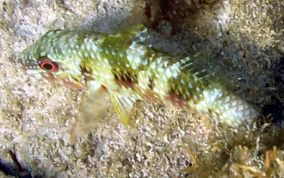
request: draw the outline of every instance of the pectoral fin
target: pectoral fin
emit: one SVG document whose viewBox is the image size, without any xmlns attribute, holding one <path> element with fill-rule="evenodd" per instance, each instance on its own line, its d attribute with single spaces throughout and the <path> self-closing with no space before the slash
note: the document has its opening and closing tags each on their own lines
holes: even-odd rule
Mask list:
<svg viewBox="0 0 284 178">
<path fill-rule="evenodd" d="M 120 119 L 124 126 L 128 127 L 129 125 L 130 118 L 136 101 L 135 99 L 124 97 L 120 97 L 116 95 L 112 94 L 110 94 L 110 98 L 114 109 L 118 115 Z"/>
<path fill-rule="evenodd" d="M 74 144 L 77 140 L 79 138 L 86 135 L 95 129 L 99 124 L 99 119 L 105 116 L 108 104 L 107 96 L 109 95 L 114 109 L 115 110 L 124 126 L 128 127 L 133 108 L 135 104 L 136 100 L 132 99 L 133 98 L 121 97 L 113 94 L 109 94 L 106 89 L 102 86 L 98 86 L 96 89 L 90 90 L 83 100 L 81 104 L 79 114 L 75 121 L 71 130 L 70 137 L 70 144 Z"/>
<path fill-rule="evenodd" d="M 107 101 L 107 97 L 108 93 L 104 87 L 103 86 L 99 86 L 96 90 L 90 90 L 84 98 L 82 102 L 81 103 L 79 113 L 75 121 L 71 130 L 70 137 L 70 143 L 73 144 L 77 141 L 77 139 L 81 137 L 86 135 L 92 131 L 97 127 L 99 123 L 99 119 L 105 116 L 106 114 L 106 109 L 108 105 Z"/>
</svg>

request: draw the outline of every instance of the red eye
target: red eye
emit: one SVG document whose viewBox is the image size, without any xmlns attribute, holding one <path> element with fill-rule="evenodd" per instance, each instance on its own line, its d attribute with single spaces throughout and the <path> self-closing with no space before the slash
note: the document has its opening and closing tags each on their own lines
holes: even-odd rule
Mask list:
<svg viewBox="0 0 284 178">
<path fill-rule="evenodd" d="M 53 72 L 57 72 L 59 69 L 59 67 L 57 63 L 52 61 L 53 60 L 51 60 L 47 58 L 44 58 L 38 61 L 38 65 L 43 69 L 47 71 Z"/>
</svg>

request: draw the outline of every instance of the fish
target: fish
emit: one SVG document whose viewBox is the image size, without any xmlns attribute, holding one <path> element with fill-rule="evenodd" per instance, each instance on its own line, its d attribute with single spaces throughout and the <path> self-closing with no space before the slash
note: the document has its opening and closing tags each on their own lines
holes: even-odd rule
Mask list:
<svg viewBox="0 0 284 178">
<path fill-rule="evenodd" d="M 136 102 L 141 100 L 168 105 L 196 112 L 208 116 L 208 119 L 216 119 L 221 123 L 230 127 L 238 127 L 249 122 L 253 122 L 260 114 L 255 108 L 225 87 L 217 73 L 201 65 L 197 65 L 198 55 L 194 55 L 181 58 L 154 49 L 151 44 L 145 44 L 145 41 L 150 37 L 146 27 L 142 24 L 138 24 L 123 31 L 111 34 L 106 34 L 98 32 L 77 30 L 52 30 L 46 33 L 32 45 L 23 51 L 20 56 L 20 62 L 25 67 L 27 74 L 45 78 L 53 82 L 62 84 L 74 89 L 85 90 L 94 94 L 90 100 L 96 103 L 94 107 L 99 106 L 102 98 L 109 96 L 113 107 L 122 122 L 125 126 L 129 125 L 129 120 L 131 116 L 131 112 Z M 77 121 L 84 127 L 84 122 Z"/>
</svg>

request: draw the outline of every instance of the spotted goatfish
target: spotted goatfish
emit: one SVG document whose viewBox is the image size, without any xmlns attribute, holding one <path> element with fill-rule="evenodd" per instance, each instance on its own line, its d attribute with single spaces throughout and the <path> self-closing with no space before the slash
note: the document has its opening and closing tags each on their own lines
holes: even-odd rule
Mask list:
<svg viewBox="0 0 284 178">
<path fill-rule="evenodd" d="M 97 33 L 97 32 L 57 30 L 49 31 L 34 44 L 25 50 L 21 55 L 21 62 L 27 70 L 27 73 L 38 76 L 42 76 L 52 81 L 58 82 L 76 89 L 87 89 L 97 95 L 92 100 L 100 100 L 105 93 L 110 96 L 110 99 L 114 108 L 124 125 L 128 125 L 131 110 L 137 100 L 146 100 L 157 103 L 162 103 L 196 111 L 209 116 L 209 118 L 214 118 L 227 125 L 233 127 L 237 127 L 246 122 L 256 119 L 259 114 L 254 108 L 224 87 L 215 75 L 207 70 L 195 65 L 194 60 L 198 60 L 193 57 L 177 58 L 153 49 L 150 45 L 143 44 L 148 37 L 147 29 L 142 25 L 136 25 L 120 33 L 108 34 Z"/>
</svg>

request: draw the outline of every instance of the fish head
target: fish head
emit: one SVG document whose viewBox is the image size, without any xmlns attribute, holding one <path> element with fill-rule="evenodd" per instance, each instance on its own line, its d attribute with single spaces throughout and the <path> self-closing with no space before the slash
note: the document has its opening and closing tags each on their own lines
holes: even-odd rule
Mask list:
<svg viewBox="0 0 284 178">
<path fill-rule="evenodd" d="M 38 78 L 44 78 L 52 82 L 59 83 L 71 88 L 76 89 L 82 90 L 86 88 L 86 81 L 85 76 L 82 72 L 80 67 L 81 59 L 76 52 L 76 46 L 69 43 L 79 37 L 74 34 L 70 33 L 66 33 L 66 31 L 58 30 L 48 32 L 32 45 L 23 51 L 20 56 L 20 62 L 23 66 L 27 73 L 34 76 Z"/>
</svg>

